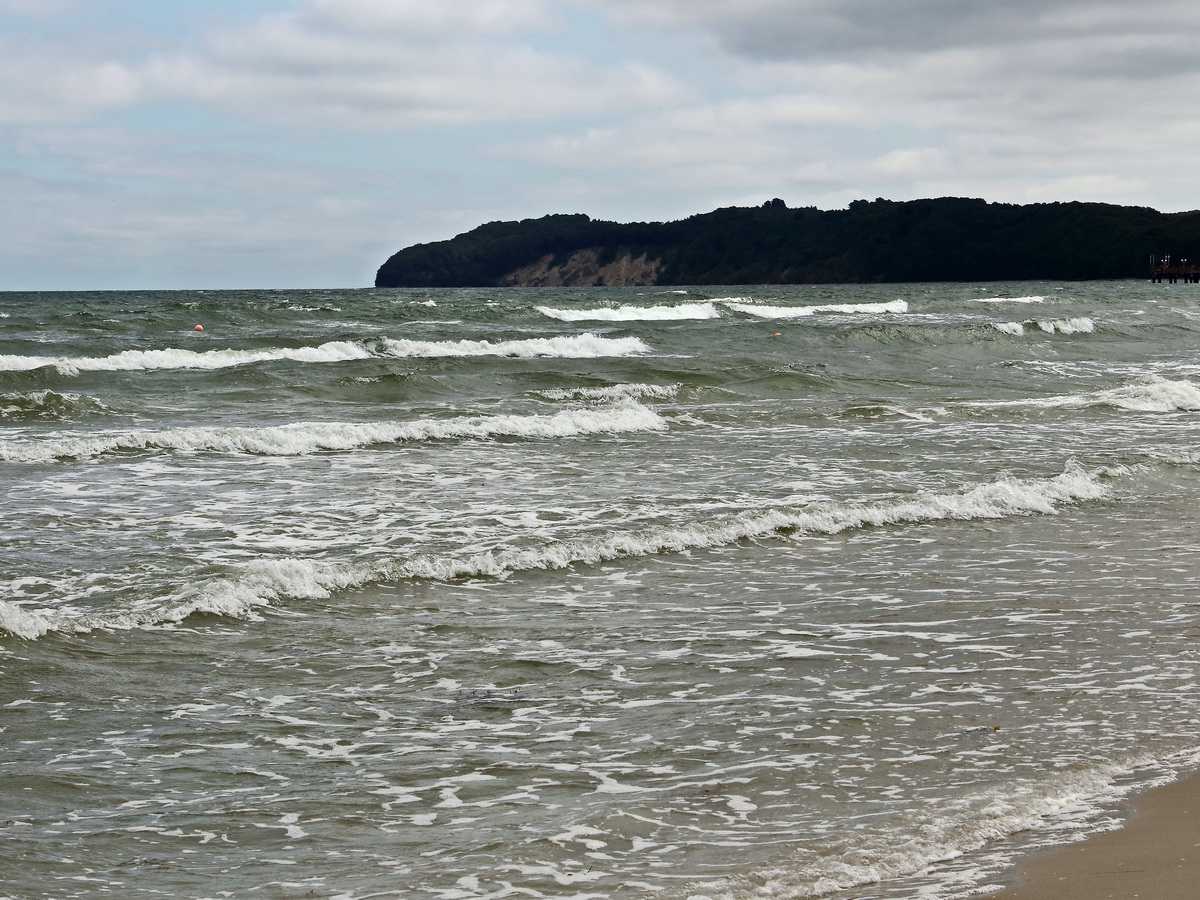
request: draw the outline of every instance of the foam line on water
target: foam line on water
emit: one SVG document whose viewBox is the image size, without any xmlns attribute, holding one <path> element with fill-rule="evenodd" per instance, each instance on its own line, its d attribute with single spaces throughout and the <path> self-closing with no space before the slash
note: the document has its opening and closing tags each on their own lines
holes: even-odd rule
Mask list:
<svg viewBox="0 0 1200 900">
<path fill-rule="evenodd" d="M 373 423 L 316 422 L 256 427 L 245 426 L 180 428 L 155 431 L 130 431 L 42 441 L 17 440 L 0 442 L 0 460 L 15 462 L 47 462 L 55 460 L 84 459 L 120 451 L 200 451 L 287 456 L 302 455 L 318 451 L 350 450 L 371 445 L 432 440 L 483 439 L 502 436 L 535 439 L 566 438 L 593 434 L 664 430 L 669 426 L 654 410 L 630 400 L 596 408 L 564 410 L 552 415 L 504 415 Z"/>
<path fill-rule="evenodd" d="M 560 569 L 576 565 L 717 547 L 755 538 L 837 534 L 866 527 L 886 527 L 950 520 L 972 520 L 1055 514 L 1060 505 L 1096 500 L 1108 495 L 1103 478 L 1125 474 L 1125 470 L 1087 472 L 1074 466 L 1058 476 L 1042 479 L 1004 478 L 963 491 L 925 494 L 909 499 L 856 504 L 827 503 L 810 507 L 757 510 L 714 522 L 700 522 L 566 540 L 524 550 L 500 550 L 465 556 L 425 555 L 370 564 L 331 564 L 292 558 L 261 560 L 243 566 L 239 575 L 196 583 L 171 596 L 118 612 L 97 615 L 61 610 L 38 611 L 0 601 L 0 628 L 24 638 L 35 639 L 51 631 L 84 632 L 101 629 L 145 627 L 177 622 L 199 612 L 252 620 L 257 610 L 280 600 L 323 598 L 335 591 L 377 582 L 409 580 L 445 580 L 486 577 L 503 578 L 520 571 Z"/>
</svg>

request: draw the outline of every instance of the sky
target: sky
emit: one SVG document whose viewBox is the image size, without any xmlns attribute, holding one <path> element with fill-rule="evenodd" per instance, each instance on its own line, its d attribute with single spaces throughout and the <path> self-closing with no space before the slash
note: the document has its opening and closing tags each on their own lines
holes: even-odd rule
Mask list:
<svg viewBox="0 0 1200 900">
<path fill-rule="evenodd" d="M 402 246 L 450 238 L 486 222 L 577 212 L 621 222 L 674 220 L 723 206 L 756 205 L 778 196 L 790 206 L 842 208 L 855 199 L 963 196 L 1010 203 L 1095 201 L 1179 211 L 1200 208 L 1200 2 L 1186 0 L 604 0 L 0 0 L 0 290 L 369 287 L 380 264 Z"/>
</svg>

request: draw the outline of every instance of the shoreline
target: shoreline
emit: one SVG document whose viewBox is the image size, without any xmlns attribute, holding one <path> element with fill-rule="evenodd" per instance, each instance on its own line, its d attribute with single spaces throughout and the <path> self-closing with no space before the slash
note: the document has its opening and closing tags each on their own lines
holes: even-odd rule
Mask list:
<svg viewBox="0 0 1200 900">
<path fill-rule="evenodd" d="M 1132 811 L 1120 828 L 1035 854 L 1016 866 L 1015 881 L 1010 886 L 979 895 L 987 900 L 1185 900 L 1195 900 L 1200 882 L 1200 773 L 1193 773 L 1173 782 L 1150 789 L 1131 798 Z"/>
</svg>

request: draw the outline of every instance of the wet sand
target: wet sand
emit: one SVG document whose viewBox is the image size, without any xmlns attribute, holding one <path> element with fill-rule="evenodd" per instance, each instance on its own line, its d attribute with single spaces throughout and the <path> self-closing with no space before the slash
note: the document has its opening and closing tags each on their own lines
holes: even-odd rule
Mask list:
<svg viewBox="0 0 1200 900">
<path fill-rule="evenodd" d="M 1019 868 L 1019 882 L 1008 890 L 987 895 L 987 900 L 1196 900 L 1200 895 L 1200 775 L 1194 775 L 1147 792 L 1133 800 L 1134 813 L 1123 828 L 1036 856 Z"/>
</svg>

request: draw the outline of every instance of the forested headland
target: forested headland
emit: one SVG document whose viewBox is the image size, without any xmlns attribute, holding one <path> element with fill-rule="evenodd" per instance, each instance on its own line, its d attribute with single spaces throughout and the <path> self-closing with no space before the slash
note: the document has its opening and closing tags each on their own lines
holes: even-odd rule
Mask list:
<svg viewBox="0 0 1200 900">
<path fill-rule="evenodd" d="M 622 224 L 571 214 L 486 224 L 449 240 L 415 245 L 397 252 L 379 268 L 376 281 L 378 287 L 463 287 L 567 285 L 656 285 L 1114 279 L 1147 277 L 1152 257 L 1200 262 L 1200 211 L 1167 214 L 1148 208 L 1077 202 L 1013 205 L 958 197 L 901 202 L 859 200 L 844 209 L 790 208 L 780 199 L 755 207 L 729 207 L 671 222 Z"/>
</svg>

